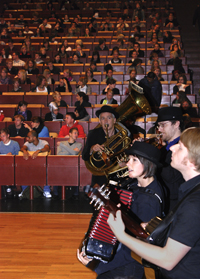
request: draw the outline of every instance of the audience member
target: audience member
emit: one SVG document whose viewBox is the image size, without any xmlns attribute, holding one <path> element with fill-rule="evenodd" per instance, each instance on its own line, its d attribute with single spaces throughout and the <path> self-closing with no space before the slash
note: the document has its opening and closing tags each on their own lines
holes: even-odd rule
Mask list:
<svg viewBox="0 0 200 279">
<path fill-rule="evenodd" d="M 69 112 L 66 114 L 65 121 L 65 125 L 62 126 L 59 133 L 58 137 L 62 137 L 69 138 L 69 131 L 70 129 L 75 127 L 77 128 L 79 133 L 79 137 L 85 138 L 85 134 L 82 126 L 76 121 L 75 122 L 76 117 L 74 113 L 73 112 Z"/>
<path fill-rule="evenodd" d="M 104 51 L 102 50 L 107 51 L 108 51 L 108 47 L 106 45 L 106 39 L 104 38 L 100 38 L 99 41 L 99 45 L 95 47 L 95 51 Z"/>
<path fill-rule="evenodd" d="M 75 64 L 82 64 L 82 62 L 80 62 L 79 58 L 80 60 L 80 58 L 77 53 L 73 53 L 72 58 L 72 63 Z"/>
<path fill-rule="evenodd" d="M 59 114 L 59 109 L 56 103 L 55 102 L 51 102 L 49 105 L 49 108 L 50 112 L 45 115 L 45 121 L 53 121 L 58 120 L 62 121 L 63 120 L 63 116 L 60 112 Z"/>
<path fill-rule="evenodd" d="M 156 53 L 158 56 L 159 57 L 164 57 L 164 55 L 160 49 L 160 46 L 157 42 L 154 46 L 154 48 L 150 54 L 150 56 L 154 54 L 152 53 Z"/>
<path fill-rule="evenodd" d="M 168 17 L 165 22 L 165 27 L 171 29 L 171 30 L 177 28 L 178 28 L 179 25 L 177 21 L 174 17 L 173 13 L 170 13 Z"/>
<path fill-rule="evenodd" d="M 23 123 L 25 119 L 24 118 L 20 113 L 19 115 L 15 115 L 14 118 L 14 124 L 9 125 L 8 130 L 9 128 L 10 134 L 10 136 L 13 137 L 26 137 L 29 131 L 26 127 L 25 129 L 24 123 Z"/>
<path fill-rule="evenodd" d="M 60 74 L 60 69 L 58 67 L 54 66 L 52 61 L 50 61 L 52 60 L 48 61 L 47 65 L 49 66 L 46 68 L 50 70 L 52 74 Z"/>
<path fill-rule="evenodd" d="M 102 99 L 101 98 L 100 104 L 106 105 L 109 104 L 117 104 L 117 99 L 116 101 L 113 97 L 113 93 L 112 89 L 108 89 L 106 93 L 106 97 Z"/>
<path fill-rule="evenodd" d="M 26 58 L 31 58 L 31 53 L 27 51 L 27 49 L 25 45 L 24 44 L 21 48 L 21 52 L 19 54 L 19 58 L 23 59 Z"/>
<path fill-rule="evenodd" d="M 36 131 L 34 130 L 33 130 L 29 132 L 28 131 L 27 140 L 23 146 L 20 151 L 23 153 L 23 156 L 25 160 L 29 160 L 29 158 L 36 159 L 40 152 L 41 153 L 45 153 L 45 152 L 49 153 L 50 149 L 49 143 L 48 142 L 44 140 L 38 139 L 38 135 Z M 45 198 L 51 198 L 52 196 L 50 192 L 50 186 L 44 186 L 43 191 L 44 191 L 43 194 Z M 29 186 L 22 186 L 22 192 L 18 195 L 20 199 L 23 195 L 23 191 Z M 30 156 L 30 153 L 29 152 L 33 152 Z"/>
<path fill-rule="evenodd" d="M 144 75 L 144 68 L 140 65 L 142 64 L 142 60 L 140 58 L 136 58 L 129 67 L 127 71 L 128 75 L 132 69 L 135 69 L 138 75 Z"/>
<path fill-rule="evenodd" d="M 0 133 L 1 137 L 0 146 L 0 154 L 3 155 L 18 155 L 19 150 L 20 152 L 20 147 L 18 143 L 19 142 L 14 141 L 10 139 L 10 132 L 8 128 L 3 128 L 5 129 L 1 129 Z"/>
<path fill-rule="evenodd" d="M 108 89 L 112 89 L 113 94 L 116 95 L 120 95 L 120 92 L 118 88 L 115 88 L 116 84 L 116 80 L 112 78 L 108 78 L 106 81 L 107 86 L 105 87 L 107 88 L 103 89 L 102 94 L 106 94 L 108 90 Z"/>
<path fill-rule="evenodd" d="M 76 94 L 79 92 L 84 92 L 86 94 L 91 94 L 92 92 L 92 90 L 90 86 L 88 85 L 87 84 L 87 79 L 84 77 L 80 77 L 78 82 L 76 86 L 75 93 Z"/>
<path fill-rule="evenodd" d="M 69 83 L 72 81 L 74 81 L 72 71 L 68 69 L 65 69 L 63 73 L 63 78 L 64 78 L 69 81 Z"/>
<path fill-rule="evenodd" d="M 25 84 L 31 84 L 31 82 L 30 78 L 27 77 L 27 74 L 25 70 L 24 69 L 20 69 L 18 72 L 18 73 L 17 77 L 14 78 L 17 78 L 18 76 L 19 83 L 20 85 Z"/>
<path fill-rule="evenodd" d="M 93 51 L 92 55 L 91 62 L 100 63 L 101 63 L 100 56 L 98 51 Z"/>
<path fill-rule="evenodd" d="M 27 108 L 28 103 L 25 101 L 20 101 L 18 104 L 18 108 L 15 112 L 14 116 L 17 115 L 21 115 L 23 116 L 25 121 L 30 121 L 32 117 L 32 113 L 29 109 L 28 111 Z"/>
<path fill-rule="evenodd" d="M 59 84 L 55 89 L 55 91 L 61 92 L 65 92 L 67 93 L 72 91 L 68 89 L 72 89 L 70 84 L 69 81 L 63 78 L 60 78 L 59 83 Z"/>
<path fill-rule="evenodd" d="M 139 20 L 144 21 L 145 19 L 145 15 L 144 11 L 141 7 L 140 3 L 138 1 L 136 4 L 136 8 L 134 9 L 132 19 L 133 21 L 136 20 L 136 16 L 137 18 L 138 16 Z"/>
<path fill-rule="evenodd" d="M 175 94 L 179 91 L 183 91 L 187 94 L 191 94 L 190 86 L 191 85 L 187 84 L 187 78 L 185 74 L 180 74 L 178 78 L 177 84 L 173 87 L 173 94 Z"/>
<path fill-rule="evenodd" d="M 39 74 L 39 70 L 36 66 L 36 62 L 34 60 L 30 59 L 26 61 L 25 68 L 27 74 L 37 75 Z"/>
<path fill-rule="evenodd" d="M 55 91 L 55 93 L 54 91 L 52 95 L 53 99 L 53 102 L 57 104 L 58 107 L 66 107 L 67 108 L 68 107 L 67 103 L 63 100 L 62 99 L 61 93 L 57 91 Z"/>
<path fill-rule="evenodd" d="M 31 131 L 33 130 L 37 132 L 39 138 L 42 137 L 49 137 L 49 131 L 47 127 L 43 125 L 45 124 L 44 123 L 41 117 L 36 116 L 31 118 L 31 127 L 26 123 L 24 123 L 25 128 L 28 128 L 30 132 Z"/>
<path fill-rule="evenodd" d="M 169 31 L 165 31 L 164 34 L 163 38 L 163 42 L 166 44 L 167 43 L 172 43 L 172 41 L 173 37 L 171 32 Z"/>
<path fill-rule="evenodd" d="M 0 85 L 1 83 L 2 85 L 5 84 L 12 84 L 12 81 L 8 75 L 8 70 L 5 68 L 4 67 L 1 71 L 0 81 Z"/>
<path fill-rule="evenodd" d="M 83 92 L 81 92 L 81 91 L 77 93 L 76 97 L 77 101 L 75 102 L 75 106 L 78 107 L 80 106 L 85 107 L 91 107 L 91 103 L 89 101 L 88 95 Z"/>
<path fill-rule="evenodd" d="M 8 70 L 8 74 L 12 75 L 16 75 L 18 72 L 18 71 L 17 67 L 13 67 L 13 63 L 11 59 L 7 59 L 6 62 L 6 69 Z"/>
<path fill-rule="evenodd" d="M 153 61 L 157 61 L 159 65 L 159 66 L 163 64 L 162 63 L 158 56 L 159 55 L 155 52 L 152 52 L 151 57 L 150 55 L 150 59 L 149 59 L 147 64 L 149 65 L 153 65 L 152 64 Z"/>
<path fill-rule="evenodd" d="M 14 78 L 13 81 L 13 88 L 12 92 L 22 92 L 22 89 L 19 83 L 19 79 L 18 78 Z"/>
<path fill-rule="evenodd" d="M 155 73 L 158 80 L 158 81 L 162 82 L 160 81 L 164 81 L 164 78 L 162 77 L 161 68 L 159 67 L 157 68 L 155 68 L 153 72 Z"/>
<path fill-rule="evenodd" d="M 78 137 L 78 129 L 76 128 L 71 128 L 69 131 L 69 139 L 67 141 L 63 141 L 57 142 L 57 155 L 78 155 L 82 148 L 82 144 L 76 141 Z"/>
<path fill-rule="evenodd" d="M 87 83 L 90 82 L 97 82 L 97 80 L 93 78 L 93 70 L 92 72 L 91 68 L 87 68 L 85 72 L 85 78 L 87 79 Z"/>
<path fill-rule="evenodd" d="M 50 87 L 47 85 L 46 78 L 42 75 L 38 75 L 36 81 L 35 85 L 36 85 L 33 89 L 32 87 L 32 92 L 48 92 L 49 95 L 50 91 Z"/>
<path fill-rule="evenodd" d="M 112 53 L 113 57 L 109 62 L 110 64 L 114 63 L 112 64 L 117 63 L 123 63 L 123 61 L 120 57 L 119 59 L 119 50 L 117 46 L 115 49 L 113 49 Z"/>
<path fill-rule="evenodd" d="M 45 69 L 43 73 L 43 75 L 46 79 L 46 81 L 48 85 L 53 84 L 55 84 L 55 81 L 52 77 L 51 71 L 49 69 Z"/>
<path fill-rule="evenodd" d="M 144 57 L 144 51 L 140 49 L 140 45 L 138 42 L 134 44 L 134 50 L 138 51 L 137 52 L 137 56 L 140 57 Z M 129 52 L 129 57 L 131 57 L 131 52 Z"/>
<path fill-rule="evenodd" d="M 24 61 L 19 59 L 19 52 L 13 52 L 12 56 L 13 60 L 13 66 L 16 66 L 14 67 L 19 66 L 24 66 L 25 64 L 25 62 Z"/>
<path fill-rule="evenodd" d="M 36 52 L 38 53 L 35 53 L 35 60 L 34 60 L 36 64 L 44 64 L 44 62 L 41 57 L 41 53 L 40 52 Z"/>
</svg>

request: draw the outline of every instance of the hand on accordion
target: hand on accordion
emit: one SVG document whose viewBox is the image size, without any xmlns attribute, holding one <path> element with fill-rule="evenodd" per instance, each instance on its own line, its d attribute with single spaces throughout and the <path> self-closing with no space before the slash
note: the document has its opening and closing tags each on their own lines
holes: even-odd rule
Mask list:
<svg viewBox="0 0 200 279">
<path fill-rule="evenodd" d="M 119 209 L 116 213 L 116 218 L 111 212 L 109 215 L 107 222 L 109 225 L 111 229 L 119 241 L 123 238 L 125 231 L 125 226 L 122 219 L 121 215 L 121 211 Z"/>
<path fill-rule="evenodd" d="M 77 257 L 80 262 L 84 265 L 86 265 L 93 259 L 89 259 L 84 253 L 85 252 L 80 252 L 78 248 L 77 251 Z"/>
</svg>

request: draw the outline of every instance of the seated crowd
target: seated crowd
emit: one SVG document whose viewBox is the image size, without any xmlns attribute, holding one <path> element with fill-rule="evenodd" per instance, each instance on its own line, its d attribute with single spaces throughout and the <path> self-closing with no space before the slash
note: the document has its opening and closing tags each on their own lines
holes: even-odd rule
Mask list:
<svg viewBox="0 0 200 279">
<path fill-rule="evenodd" d="M 28 142 L 20 148 L 26 160 L 30 144 L 33 158 L 37 157 L 38 153 L 49 151 L 48 142 L 40 146 L 41 137 L 49 137 L 51 132 L 45 125 L 46 121 L 64 121 L 56 137 L 68 139 L 58 143 L 56 154 L 61 155 L 79 154 L 82 146 L 76 142 L 77 137 L 84 138 L 88 136 L 80 121 L 88 121 L 95 116 L 95 111 L 91 113 L 96 104 L 105 104 L 120 105 L 123 95 L 129 95 L 128 83 L 130 81 L 142 87 L 151 106 L 161 107 L 164 94 L 171 96 L 169 105 L 180 106 L 183 113 L 187 113 L 191 117 L 199 117 L 188 96 L 192 94 L 192 86 L 190 82 L 179 32 L 179 26 L 172 7 L 167 5 L 161 10 L 158 2 L 155 2 L 156 8 L 150 6 L 148 2 L 138 1 L 134 4 L 127 1 L 123 3 L 113 2 L 113 7 L 117 9 L 118 13 L 113 13 L 111 8 L 104 11 L 95 9 L 89 1 L 84 7 L 71 3 L 67 9 L 63 1 L 57 1 L 54 9 L 50 11 L 46 3 L 44 17 L 38 11 L 43 5 L 31 3 L 33 9 L 37 9 L 30 21 L 24 18 L 24 13 L 27 8 L 17 13 L 13 12 L 16 4 L 11 1 L 3 10 L 0 22 L 0 93 L 0 102 L 5 92 L 24 93 L 13 115 L 5 115 L 15 122 L 1 131 L 1 154 L 17 154 L 18 148 L 9 137 L 28 137 Z M 35 93 L 35 101 L 39 94 L 47 93 L 48 99 L 47 105 L 40 104 L 48 109 L 45 114 L 35 115 L 25 98 L 27 92 Z M 49 188 L 44 189 L 45 197 L 51 197 Z M 74 17 L 70 17 L 70 8 L 78 13 L 73 13 Z M 72 100 L 68 103 L 64 97 L 68 95 Z M 142 7 L 139 13 L 137 7 L 139 2 Z M 86 22 L 84 17 L 88 11 L 88 16 Z M 57 16 L 60 9 L 62 16 Z"/>
</svg>

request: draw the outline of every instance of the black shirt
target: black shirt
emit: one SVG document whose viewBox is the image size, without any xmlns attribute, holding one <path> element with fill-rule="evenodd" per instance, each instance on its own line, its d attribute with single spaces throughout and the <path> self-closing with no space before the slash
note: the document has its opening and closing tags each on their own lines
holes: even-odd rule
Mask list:
<svg viewBox="0 0 200 279">
<path fill-rule="evenodd" d="M 22 125 L 20 129 L 16 129 L 15 124 L 12 124 L 11 126 L 10 124 L 8 128 L 10 132 L 10 137 L 15 137 L 17 136 L 26 137 L 29 131 L 29 129 L 25 128 L 23 124 Z"/>
<path fill-rule="evenodd" d="M 120 92 L 118 88 L 113 88 L 115 89 L 112 89 L 114 95 L 120 95 Z M 106 94 L 105 89 L 103 89 L 102 94 L 106 95 L 104 94 Z"/>
<path fill-rule="evenodd" d="M 169 237 L 174 240 L 187 246 L 191 247 L 190 251 L 186 254 L 176 266 L 170 271 L 164 270 L 166 269 L 161 269 L 163 279 L 167 278 L 172 279 L 182 278 L 180 279 L 194 279 L 200 278 L 199 258 L 200 252 L 200 201 L 200 191 L 196 191 L 187 197 L 179 207 L 175 214 L 175 216 L 170 228 Z M 194 187 L 200 183 L 200 174 L 187 181 L 182 184 L 179 189 L 179 200 L 186 196 Z"/>
</svg>

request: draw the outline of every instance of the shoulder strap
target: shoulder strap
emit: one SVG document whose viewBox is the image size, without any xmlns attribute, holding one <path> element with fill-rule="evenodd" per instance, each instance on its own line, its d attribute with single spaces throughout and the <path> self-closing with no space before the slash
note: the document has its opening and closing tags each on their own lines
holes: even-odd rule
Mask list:
<svg viewBox="0 0 200 279">
<path fill-rule="evenodd" d="M 163 203 L 162 199 L 155 191 L 151 189 L 143 188 L 141 187 L 139 191 L 145 193 L 149 194 L 157 198 L 161 204 Z"/>
</svg>

